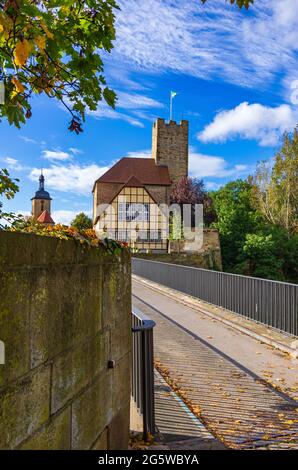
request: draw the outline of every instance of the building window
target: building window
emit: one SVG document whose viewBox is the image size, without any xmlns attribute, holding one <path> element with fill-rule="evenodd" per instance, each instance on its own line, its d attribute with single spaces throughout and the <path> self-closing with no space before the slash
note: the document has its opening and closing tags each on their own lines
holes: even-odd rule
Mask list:
<svg viewBox="0 0 298 470">
<path fill-rule="evenodd" d="M 143 240 L 143 242 L 148 241 L 149 237 L 148 234 L 149 236 L 149 231 L 147 230 L 142 230 L 138 232 L 137 242 L 138 240 L 138 242 L 142 242 Z"/>
<path fill-rule="evenodd" d="M 127 241 L 127 234 L 125 230 L 121 231 L 122 230 L 118 231 L 117 235 L 117 239 L 120 241 Z"/>
<path fill-rule="evenodd" d="M 149 207 L 150 207 L 148 203 L 144 203 L 146 204 L 143 204 L 143 213 L 144 217 L 143 220 L 145 221 L 149 221 Z"/>
<path fill-rule="evenodd" d="M 149 221 L 149 204 L 130 203 L 126 203 L 126 221 Z M 124 220 L 122 219 L 121 219 L 119 216 L 119 220 Z"/>
<path fill-rule="evenodd" d="M 125 208 L 126 204 L 124 203 L 119 203 L 118 206 L 118 220 L 120 221 L 124 221 L 125 219 Z"/>
<path fill-rule="evenodd" d="M 150 233 L 150 241 L 154 242 L 158 241 L 158 242 L 162 241 L 162 235 L 161 230 L 151 230 Z"/>
</svg>

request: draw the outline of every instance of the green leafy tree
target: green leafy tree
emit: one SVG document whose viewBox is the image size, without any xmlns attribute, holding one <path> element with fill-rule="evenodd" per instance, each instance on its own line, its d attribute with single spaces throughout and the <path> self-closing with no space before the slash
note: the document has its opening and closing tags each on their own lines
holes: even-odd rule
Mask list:
<svg viewBox="0 0 298 470">
<path fill-rule="evenodd" d="M 212 224 L 219 230 L 224 271 L 270 279 L 292 282 L 298 282 L 298 234 L 288 232 L 284 227 L 270 222 L 255 205 L 254 185 L 252 179 L 245 181 L 239 180 L 228 183 L 217 191 L 212 193 L 212 197 L 218 220 Z"/>
<path fill-rule="evenodd" d="M 115 0 L 0 0 L 0 80 L 4 80 L 5 90 L 5 104 L 0 107 L 0 116 L 8 119 L 9 123 L 18 127 L 32 116 L 31 104 L 33 95 L 42 93 L 61 102 L 67 109 L 71 115 L 69 130 L 80 134 L 87 109 L 96 110 L 98 104 L 103 98 L 109 106 L 115 107 L 116 94 L 106 86 L 103 63 L 100 52 L 108 53 L 112 50 L 115 37 L 115 11 L 119 8 Z M 235 3 L 241 8 L 245 6 L 246 10 L 254 0 L 229 0 L 231 4 Z M 207 0 L 201 0 L 203 4 Z"/>
<path fill-rule="evenodd" d="M 80 231 L 93 228 L 93 224 L 91 218 L 90 218 L 84 213 L 82 212 L 76 215 L 76 216 L 71 223 L 71 227 L 73 227 L 79 231 Z"/>
<path fill-rule="evenodd" d="M 228 1 L 232 4 L 236 4 L 241 9 L 243 7 L 247 9 L 248 9 L 250 5 L 254 3 L 254 0 L 230 0 Z M 203 2 L 201 3 L 206 3 L 207 0 L 200 0 Z"/>
<path fill-rule="evenodd" d="M 17 183 L 19 179 L 11 179 L 9 173 L 7 169 L 0 169 L 0 197 L 1 198 L 4 197 L 8 200 L 13 199 L 15 195 L 19 190 Z M 7 212 L 3 210 L 3 203 L 0 199 L 0 230 L 4 228 L 9 224 L 10 224 L 15 220 L 20 217 L 11 212 Z"/>
<path fill-rule="evenodd" d="M 242 253 L 243 247 L 247 233 L 252 233 L 256 231 L 261 222 L 261 218 L 254 208 L 251 201 L 252 185 L 246 181 L 239 180 L 228 183 L 217 191 L 211 193 L 213 201 L 214 208 L 216 212 L 217 220 L 212 225 L 219 230 L 222 251 L 222 255 L 224 270 L 231 271 L 239 261 L 239 258 Z"/>
<path fill-rule="evenodd" d="M 242 257 L 245 260 L 236 265 L 236 271 L 241 268 L 241 273 L 246 275 L 272 279 L 278 279 L 283 280 L 284 278 L 282 274 L 282 260 L 277 255 L 276 242 L 271 234 L 259 233 L 250 233 L 245 235 L 245 241 L 242 250 L 243 250 Z"/>
<path fill-rule="evenodd" d="M 251 234 L 246 234 L 245 241 L 243 247 L 242 253 L 239 257 L 240 262 L 235 265 L 234 272 L 238 272 L 242 274 L 264 278 L 298 283 L 298 235 L 289 235 L 285 229 L 272 225 L 264 225 L 259 232 Z"/>
<path fill-rule="evenodd" d="M 70 130 L 78 133 L 82 131 L 81 123 L 84 119 L 86 109 L 95 110 L 99 102 L 103 99 L 111 106 L 115 106 L 115 93 L 107 87 L 103 73 L 104 69 L 100 53 L 111 51 L 115 37 L 114 11 L 118 8 L 114 0 L 0 0 L 0 79 L 4 81 L 5 89 L 5 104 L 0 106 L 0 116 L 7 118 L 10 123 L 18 127 L 32 116 L 31 104 L 33 95 L 42 93 L 61 102 L 71 114 Z"/>
<path fill-rule="evenodd" d="M 264 216 L 268 222 L 285 228 L 288 233 L 297 233 L 298 229 L 298 126 L 291 135 L 289 132 L 284 135 L 282 146 L 280 150 L 275 156 L 273 167 L 267 162 L 262 162 L 258 164 L 253 180 L 254 184 L 254 194 L 255 206 Z"/>
</svg>

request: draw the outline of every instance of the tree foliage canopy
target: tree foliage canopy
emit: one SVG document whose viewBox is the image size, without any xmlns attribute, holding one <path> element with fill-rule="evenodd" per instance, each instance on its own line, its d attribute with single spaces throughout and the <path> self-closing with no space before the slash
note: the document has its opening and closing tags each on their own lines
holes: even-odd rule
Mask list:
<svg viewBox="0 0 298 470">
<path fill-rule="evenodd" d="M 32 116 L 31 102 L 33 94 L 45 93 L 48 97 L 56 99 L 65 106 L 71 115 L 70 130 L 80 134 L 87 109 L 96 110 L 98 103 L 104 99 L 108 105 L 115 107 L 116 97 L 115 92 L 106 86 L 103 63 L 100 53 L 110 52 L 115 38 L 115 12 L 118 8 L 116 0 L 0 0 L 0 80 L 4 81 L 5 89 L 5 104 L 0 106 L 0 116 L 8 119 L 9 123 L 18 127 Z M 236 4 L 247 9 L 254 0 L 229 0 L 231 4 Z M 204 3 L 208 0 L 200 0 Z"/>
<path fill-rule="evenodd" d="M 7 169 L 0 169 L 0 197 L 4 197 L 8 200 L 14 199 L 15 194 L 20 190 L 17 184 L 18 180 L 16 179 L 14 180 L 10 178 L 9 173 Z M 12 213 L 3 211 L 3 203 L 0 199 L 0 229 L 4 227 L 3 223 L 10 223 L 18 217 Z"/>
<path fill-rule="evenodd" d="M 289 233 L 284 227 L 269 223 L 260 211 L 255 207 L 254 194 L 255 189 L 251 181 L 238 180 L 229 183 L 212 194 L 213 202 L 217 217 L 217 221 L 212 225 L 219 230 L 224 271 L 270 279 L 293 282 L 298 282 L 298 235 Z"/>
<path fill-rule="evenodd" d="M 103 72 L 103 64 L 99 51 L 110 52 L 115 38 L 114 19 L 114 10 L 118 7 L 113 0 L 0 0 L 0 79 L 4 81 L 5 89 L 5 104 L 0 107 L 0 116 L 7 117 L 9 123 L 18 126 L 31 117 L 31 99 L 34 94 L 46 93 L 48 97 L 58 99 L 69 111 L 72 117 L 69 129 L 78 133 L 82 130 L 81 123 L 85 116 L 86 109 L 95 110 L 99 101 L 103 99 L 113 107 L 115 103 L 115 93 L 107 87 Z"/>
<path fill-rule="evenodd" d="M 213 226 L 218 228 L 220 235 L 224 270 L 252 276 L 292 282 L 298 282 L 298 133 L 296 128 L 292 134 L 286 133 L 284 137 L 282 146 L 272 162 L 262 162 L 258 164 L 254 175 L 245 181 L 239 180 L 228 183 L 217 191 L 212 193 L 213 205 L 216 213 L 217 219 Z"/>
<path fill-rule="evenodd" d="M 93 227 L 93 224 L 91 218 L 89 218 L 84 212 L 80 212 L 82 213 L 77 214 L 75 218 L 72 221 L 70 225 L 79 231 L 81 231 L 94 228 Z"/>
<path fill-rule="evenodd" d="M 267 162 L 259 162 L 253 179 L 254 185 L 255 207 L 261 212 L 268 222 L 283 227 L 290 233 L 298 232 L 298 128 L 296 128 L 292 134 L 288 133 L 284 134 L 283 144 L 280 150 L 275 156 L 273 166 Z"/>
<path fill-rule="evenodd" d="M 175 183 L 172 190 L 170 197 L 170 202 L 175 203 L 180 205 L 187 204 L 195 205 L 196 204 L 202 204 L 204 213 L 204 223 L 209 226 L 211 222 L 215 221 L 215 215 L 214 211 L 212 207 L 212 201 L 205 189 L 204 183 L 202 179 L 196 178 L 187 177 L 183 177 Z M 193 221 L 194 224 L 194 212 L 192 215 Z"/>
<path fill-rule="evenodd" d="M 246 234 L 254 232 L 256 226 L 259 218 L 256 213 L 251 203 L 251 197 L 252 187 L 247 181 L 237 180 L 228 183 L 217 191 L 212 193 L 212 197 L 215 211 L 217 216 L 217 221 L 212 225 L 220 231 L 223 264 L 226 270 L 232 270 L 234 266 L 239 260 L 236 255 L 241 252 L 245 239 Z"/>
<path fill-rule="evenodd" d="M 170 197 L 171 199 L 171 203 L 184 204 L 198 204 L 203 203 L 204 199 L 206 196 L 206 192 L 205 192 L 203 180 L 197 178 L 183 177 L 174 184 Z"/>
<path fill-rule="evenodd" d="M 244 8 L 248 9 L 250 5 L 254 3 L 254 0 L 230 0 L 228 1 L 232 4 L 236 4 L 240 8 L 244 7 Z M 206 3 L 207 0 L 202 0 L 202 3 Z M 208 0 L 208 1 L 212 1 L 210 0 Z"/>
</svg>

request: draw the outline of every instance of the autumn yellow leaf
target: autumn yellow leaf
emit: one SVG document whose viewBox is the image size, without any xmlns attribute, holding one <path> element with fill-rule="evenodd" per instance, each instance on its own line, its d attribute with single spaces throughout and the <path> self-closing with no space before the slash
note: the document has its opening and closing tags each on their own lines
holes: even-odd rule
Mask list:
<svg viewBox="0 0 298 470">
<path fill-rule="evenodd" d="M 9 37 L 10 31 L 11 30 L 13 26 L 13 22 L 8 17 L 1 15 L 0 16 L 0 34 L 2 34 L 6 40 Z"/>
<path fill-rule="evenodd" d="M 66 14 L 65 15 L 69 13 L 69 8 L 66 6 L 62 6 L 60 10 L 62 12 L 64 13 L 62 14 Z"/>
<path fill-rule="evenodd" d="M 198 406 L 193 406 L 192 409 L 194 413 L 200 415 L 201 413 L 201 408 Z"/>
<path fill-rule="evenodd" d="M 29 41 L 28 42 L 25 38 L 23 41 L 18 41 L 15 48 L 14 60 L 16 65 L 22 67 L 26 62 L 29 56 L 31 48 Z"/>
<path fill-rule="evenodd" d="M 42 22 L 40 23 L 42 28 L 46 34 L 49 39 L 53 39 L 54 37 L 53 33 L 49 31 L 49 30 L 47 26 L 44 22 Z"/>
<path fill-rule="evenodd" d="M 12 80 L 11 80 L 14 85 L 17 92 L 18 93 L 23 93 L 25 89 L 21 82 L 15 77 L 13 77 Z"/>
<path fill-rule="evenodd" d="M 44 36 L 37 36 L 34 40 L 35 43 L 39 49 L 43 51 L 45 49 L 46 45 L 46 37 Z"/>
</svg>

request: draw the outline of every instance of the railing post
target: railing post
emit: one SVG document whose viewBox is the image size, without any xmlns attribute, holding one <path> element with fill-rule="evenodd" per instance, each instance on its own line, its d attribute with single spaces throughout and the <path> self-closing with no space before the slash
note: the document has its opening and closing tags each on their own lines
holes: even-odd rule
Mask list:
<svg viewBox="0 0 298 470">
<path fill-rule="evenodd" d="M 147 442 L 148 434 L 148 427 L 147 416 L 148 408 L 147 385 L 147 380 L 146 373 L 147 371 L 146 362 L 145 331 L 141 331 L 141 361 L 142 365 L 141 369 L 142 379 L 142 387 L 143 409 L 143 440 Z"/>
<path fill-rule="evenodd" d="M 153 351 L 153 329 L 155 322 L 144 317 L 142 313 L 134 310 L 132 314 L 133 351 L 132 364 L 132 396 L 137 406 L 143 414 L 143 437 L 144 441 L 148 441 L 148 432 L 153 435 L 155 431 L 154 400 L 154 374 Z"/>
</svg>

